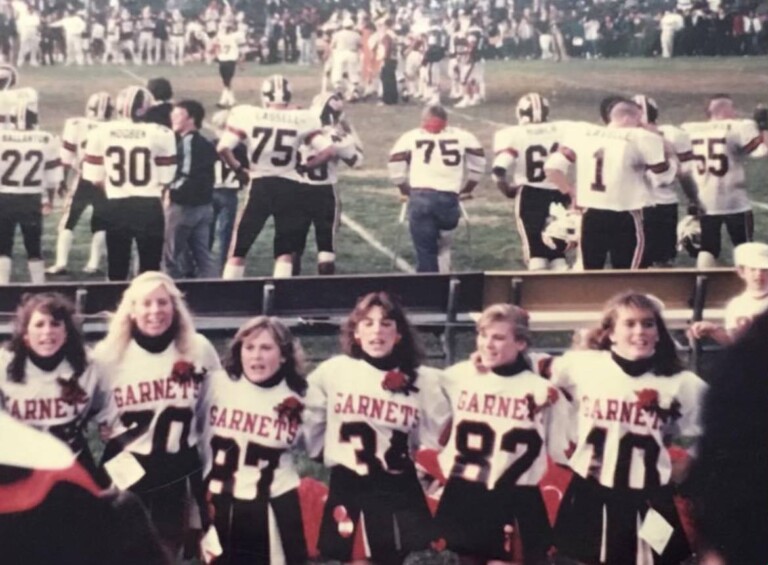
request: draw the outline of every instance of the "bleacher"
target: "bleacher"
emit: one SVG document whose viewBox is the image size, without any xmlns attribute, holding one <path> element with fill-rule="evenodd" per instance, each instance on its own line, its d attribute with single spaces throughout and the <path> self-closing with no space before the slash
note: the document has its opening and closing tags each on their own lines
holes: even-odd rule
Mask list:
<svg viewBox="0 0 768 565">
<path fill-rule="evenodd" d="M 665 318 L 671 329 L 681 329 L 694 320 L 722 321 L 724 305 L 742 289 L 742 283 L 732 269 L 697 270 L 693 269 L 670 270 L 568 272 L 476 272 L 449 274 L 421 274 L 357 275 L 284 279 L 254 278 L 235 281 L 213 280 L 191 280 L 178 283 L 194 314 L 199 331 L 210 336 L 230 336 L 247 319 L 260 313 L 281 317 L 300 335 L 333 335 L 360 295 L 377 290 L 385 290 L 399 295 L 417 329 L 440 335 L 447 363 L 455 361 L 457 333 L 473 331 L 473 316 L 491 303 L 504 302 L 520 305 L 529 312 L 533 332 L 569 331 L 594 325 L 599 321 L 603 303 L 612 295 L 627 289 L 653 294 L 665 304 Z M 12 332 L 11 321 L 22 294 L 30 292 L 59 291 L 72 299 L 83 322 L 83 329 L 90 338 L 98 338 L 106 332 L 109 313 L 114 311 L 127 284 L 115 282 L 75 282 L 43 285 L 13 285 L 0 287 L 0 335 L 7 337 Z M 692 365 L 698 364 L 698 352 L 693 350 Z"/>
</svg>

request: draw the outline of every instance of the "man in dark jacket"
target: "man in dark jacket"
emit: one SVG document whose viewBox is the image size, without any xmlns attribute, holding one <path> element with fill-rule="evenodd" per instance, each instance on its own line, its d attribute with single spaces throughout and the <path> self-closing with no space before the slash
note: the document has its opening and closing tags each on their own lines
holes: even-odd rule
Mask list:
<svg viewBox="0 0 768 565">
<path fill-rule="evenodd" d="M 146 113 L 144 117 L 144 121 L 161 125 L 172 128 L 170 115 L 174 106 L 172 102 L 173 92 L 171 84 L 167 79 L 161 77 L 150 79 L 147 84 L 147 88 L 155 99 L 155 102 Z"/>
</svg>

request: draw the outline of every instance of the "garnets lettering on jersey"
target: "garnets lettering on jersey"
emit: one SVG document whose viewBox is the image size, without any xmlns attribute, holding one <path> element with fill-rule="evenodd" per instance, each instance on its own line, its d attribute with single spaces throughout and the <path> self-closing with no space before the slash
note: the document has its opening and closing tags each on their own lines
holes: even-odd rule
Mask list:
<svg viewBox="0 0 768 565">
<path fill-rule="evenodd" d="M 290 420 L 283 418 L 251 412 L 212 405 L 209 411 L 208 423 L 211 427 L 229 429 L 286 442 L 293 443 L 299 428 L 299 422 L 295 420 Z"/>
<path fill-rule="evenodd" d="M 161 400 L 169 400 L 197 398 L 199 393 L 200 385 L 193 382 L 179 383 L 166 378 L 151 380 L 114 387 L 113 392 L 117 408 L 122 409 L 123 407 Z"/>
<path fill-rule="evenodd" d="M 24 420 L 39 420 L 55 418 L 56 419 L 76 416 L 79 412 L 79 407 L 68 404 L 62 397 L 55 397 L 51 398 L 44 398 L 22 399 L 6 398 L 5 410 L 12 416 L 17 419 Z M 84 404 L 89 400 L 87 396 L 79 403 Z"/>
<path fill-rule="evenodd" d="M 491 394 L 487 394 L 479 393 L 468 390 L 462 390 L 459 394 L 456 410 L 465 412 L 519 420 L 529 419 L 529 402 L 526 396 L 515 397 Z"/>
<path fill-rule="evenodd" d="M 658 411 L 649 411 L 640 399 L 631 401 L 614 399 L 595 398 L 593 399 L 586 395 L 581 398 L 582 413 L 584 417 L 596 420 L 618 422 L 645 427 L 650 425 L 653 430 L 658 430 L 665 424 L 664 419 Z"/>
<path fill-rule="evenodd" d="M 414 406 L 371 396 L 352 393 L 336 392 L 336 401 L 333 407 L 333 412 L 337 414 L 359 414 L 373 420 L 377 420 L 389 424 L 410 427 L 418 425 L 419 419 L 419 409 Z"/>
</svg>

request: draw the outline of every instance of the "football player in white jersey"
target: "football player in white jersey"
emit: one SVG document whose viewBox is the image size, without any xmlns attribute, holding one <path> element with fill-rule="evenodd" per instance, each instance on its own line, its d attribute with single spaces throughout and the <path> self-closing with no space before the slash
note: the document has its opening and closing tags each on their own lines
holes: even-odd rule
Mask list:
<svg viewBox="0 0 768 565">
<path fill-rule="evenodd" d="M 479 105 L 485 98 L 485 65 L 484 54 L 486 38 L 480 23 L 475 21 L 466 31 L 463 42 L 459 46 L 458 57 L 462 88 L 462 98 L 454 107 L 461 108 Z"/>
<path fill-rule="evenodd" d="M 103 395 L 99 387 L 99 374 L 90 366 L 85 347 L 84 338 L 75 321 L 74 307 L 68 299 L 57 293 L 25 295 L 17 309 L 13 335 L 8 347 L 0 351 L 0 407 L 16 419 L 55 436 L 67 444 L 77 456 L 79 462 L 96 478 L 96 465 L 87 443 L 84 430 L 93 413 L 100 409 Z"/>
<path fill-rule="evenodd" d="M 676 564 L 685 561 L 691 553 L 673 498 L 672 465 L 665 441 L 669 438 L 695 449 L 694 440 L 701 435 L 700 405 L 707 386 L 699 377 L 683 368 L 673 340 L 666 328 L 658 300 L 643 294 L 627 292 L 609 299 L 596 336 L 597 350 L 569 352 L 554 362 L 551 382 L 562 392 L 560 401 L 570 405 L 570 410 L 555 410 L 551 433 L 576 437 L 569 456 L 560 449 L 551 453 L 554 460 L 571 468 L 575 474 L 561 502 L 555 526 L 556 544 L 560 553 L 581 563 Z M 639 533 L 642 524 L 643 533 L 662 528 L 666 535 L 650 544 Z"/>
<path fill-rule="evenodd" d="M 388 169 L 390 178 L 408 202 L 410 230 L 417 256 L 417 271 L 422 272 L 451 272 L 450 257 L 452 233 L 461 218 L 460 198 L 471 194 L 485 171 L 485 153 L 480 143 L 473 134 L 465 130 L 447 125 L 447 112 L 440 106 L 429 106 L 423 111 L 421 127 L 408 131 L 398 139 L 390 152 Z"/>
<path fill-rule="evenodd" d="M 60 139 L 51 133 L 34 129 L 38 121 L 37 107 L 30 111 L 26 101 L 16 101 L 14 108 L 17 113 L 13 122 L 18 129 L 0 131 L 0 152 L 3 156 L 0 165 L 0 284 L 8 284 L 10 280 L 12 251 L 16 226 L 20 227 L 28 260 L 27 264 L 31 282 L 35 284 L 45 283 L 45 272 L 41 248 L 43 216 L 51 212 L 52 195 L 62 179 L 62 169 L 59 157 Z"/>
<path fill-rule="evenodd" d="M 150 6 L 145 6 L 142 10 L 141 15 L 137 22 L 139 30 L 138 34 L 137 64 L 141 64 L 144 60 L 149 66 L 155 63 L 153 52 L 153 37 L 155 25 L 155 17 Z"/>
<path fill-rule="evenodd" d="M 135 64 L 141 64 L 137 55 L 134 38 L 135 28 L 135 22 L 130 12 L 126 9 L 122 9 L 119 14 L 120 42 L 121 60 L 124 61 L 127 53 L 130 56 L 131 62 Z"/>
<path fill-rule="evenodd" d="M 332 51 L 331 58 L 332 62 L 331 71 L 331 84 L 336 91 L 342 93 L 346 100 L 357 100 L 360 95 L 362 38 L 359 32 L 354 28 L 355 24 L 351 17 L 346 17 L 342 23 L 342 28 L 333 34 L 330 47 Z"/>
<path fill-rule="evenodd" d="M 104 188 L 107 199 L 103 204 L 103 217 L 107 224 L 106 235 L 109 280 L 127 280 L 129 273 L 132 242 L 136 241 L 138 251 L 140 272 L 159 269 L 162 256 L 165 223 L 161 198 L 164 188 L 173 180 L 176 170 L 176 139 L 171 129 L 160 125 L 141 121 L 153 102 L 152 94 L 143 87 L 132 86 L 121 90 L 116 99 L 117 120 L 104 123 L 87 134 L 82 178 Z"/>
<path fill-rule="evenodd" d="M 446 370 L 442 383 L 451 404 L 452 417 L 449 440 L 439 455 L 439 462 L 447 481 L 436 515 L 437 524 L 448 548 L 460 554 L 480 561 L 541 563 L 552 543 L 551 530 L 541 492 L 537 486 L 547 470 L 547 425 L 551 408 L 558 400 L 558 393 L 548 381 L 534 372 L 524 354 L 530 343 L 530 334 L 526 325 L 527 315 L 513 305 L 495 304 L 485 309 L 477 322 L 477 357 L 461 362 Z M 523 555 L 516 555 L 514 539 L 522 543 Z"/>
<path fill-rule="evenodd" d="M 173 66 L 180 66 L 184 65 L 185 59 L 185 22 L 180 10 L 176 9 L 172 11 L 170 26 L 169 49 L 168 59 Z"/>
<path fill-rule="evenodd" d="M 639 127 L 641 119 L 640 107 L 628 100 L 615 103 L 610 111 L 610 122 L 607 127 L 586 125 L 570 128 L 557 151 L 551 154 L 545 164 L 546 177 L 564 193 L 570 195 L 574 205 L 585 210 L 581 224 L 580 257 L 585 270 L 603 269 L 609 257 L 613 268 L 636 269 L 641 266 L 644 244 L 642 209 L 653 202 L 649 186 L 670 185 L 676 173 L 675 164 L 668 161 L 662 137 Z M 575 164 L 576 168 L 575 186 L 568 180 L 567 175 Z"/>
<path fill-rule="evenodd" d="M 205 382 L 197 410 L 197 418 L 203 428 L 201 443 L 207 499 L 213 507 L 212 520 L 224 552 L 216 561 L 223 563 L 253 563 L 302 565 L 308 561 L 298 492 L 299 478 L 292 452 L 301 438 L 301 423 L 307 384 L 303 371 L 300 346 L 285 326 L 275 318 L 261 316 L 248 321 L 239 329 L 232 342 L 224 370 L 214 372 Z"/>
<path fill-rule="evenodd" d="M 306 146 L 299 150 L 299 168 L 301 172 L 301 182 L 305 187 L 301 200 L 301 206 L 306 212 L 304 223 L 305 234 L 314 226 L 318 255 L 318 274 L 323 275 L 335 274 L 335 235 L 338 228 L 341 203 L 337 194 L 338 168 L 340 161 L 350 167 L 360 167 L 363 159 L 362 142 L 343 114 L 344 102 L 340 93 L 321 93 L 314 98 L 311 108 L 320 116 L 323 133 L 333 141 L 336 152 L 335 158 L 320 166 L 305 170 L 300 165 L 309 160 L 314 152 Z M 298 274 L 301 261 L 299 256 L 294 264 L 294 275 Z"/>
<path fill-rule="evenodd" d="M 442 65 L 447 53 L 448 45 L 448 37 L 441 24 L 440 18 L 434 18 L 430 27 L 424 35 L 424 51 L 421 66 L 419 92 L 427 103 L 433 105 L 440 104 L 441 98 Z"/>
<path fill-rule="evenodd" d="M 567 208 L 570 204 L 570 197 L 560 192 L 555 184 L 547 180 L 544 167 L 547 157 L 556 150 L 569 124 L 562 122 L 548 122 L 549 101 L 540 94 L 533 92 L 521 97 L 516 106 L 518 125 L 499 130 L 494 137 L 494 159 L 492 167 L 493 176 L 499 190 L 509 198 L 516 198 L 515 215 L 523 247 L 523 256 L 529 270 L 566 270 L 565 241 L 559 241 L 553 250 L 542 241 L 542 232 L 546 226 L 551 203 L 560 204 Z M 506 178 L 509 172 L 512 177 L 512 183 Z"/>
<path fill-rule="evenodd" d="M 302 178 L 297 169 L 297 153 L 302 144 L 307 144 L 317 152 L 312 162 L 303 164 L 305 168 L 320 165 L 335 156 L 333 142 L 321 134 L 320 117 L 312 111 L 292 109 L 289 105 L 292 96 L 290 84 L 282 75 L 273 75 L 264 80 L 261 89 L 263 108 L 252 105 L 241 105 L 234 108 L 228 116 L 226 130 L 219 141 L 218 150 L 221 157 L 237 175 L 249 179 L 250 189 L 246 203 L 240 213 L 223 278 L 228 279 L 242 278 L 245 270 L 245 257 L 271 215 L 275 216 L 274 277 L 291 277 L 296 254 L 303 249 L 305 235 L 301 209 L 297 207 L 296 192 Z M 250 167 L 246 171 L 231 152 L 241 142 L 246 144 L 250 158 Z"/>
<path fill-rule="evenodd" d="M 697 257 L 697 268 L 710 268 L 715 266 L 721 250 L 721 232 L 724 224 L 734 246 L 752 240 L 754 227 L 751 203 L 747 191 L 744 161 L 748 158 L 761 158 L 768 155 L 764 133 L 759 131 L 754 121 L 750 119 L 739 119 L 732 99 L 727 94 L 718 94 L 709 99 L 708 108 L 709 121 L 684 123 L 680 126 L 691 136 L 695 164 L 693 171 L 701 200 L 707 211 L 701 218 L 702 231 L 701 248 Z"/>
<path fill-rule="evenodd" d="M 676 257 L 678 213 L 679 200 L 675 191 L 666 186 L 651 187 L 653 195 L 653 204 L 642 211 L 645 235 L 645 250 L 643 266 L 670 267 Z M 691 172 L 694 157 L 690 137 L 685 131 L 674 125 L 657 125 L 658 105 L 654 99 L 639 93 L 631 99 L 640 106 L 642 113 L 641 123 L 646 129 L 660 133 L 664 138 L 669 158 L 677 160 L 677 180 L 688 200 L 688 214 L 698 217 L 703 209 L 698 197 L 698 191 Z"/>
<path fill-rule="evenodd" d="M 435 370 L 420 365 L 420 354 L 414 333 L 401 306 L 386 292 L 374 292 L 360 298 L 342 329 L 343 354 L 325 361 L 310 374 L 304 421 L 306 447 L 310 457 L 321 457 L 331 471 L 329 494 L 324 510 L 318 547 L 323 558 L 346 562 L 368 558 L 372 563 L 400 564 L 410 552 L 427 548 L 432 539 L 431 516 L 423 491 L 417 478 L 412 455 L 417 447 L 437 449 L 439 437 L 450 416 L 450 407 L 440 387 L 440 374 Z M 353 556 L 354 539 L 362 533 L 367 556 Z"/>
<path fill-rule="evenodd" d="M 81 177 L 81 170 L 84 158 L 87 135 L 105 121 L 111 119 L 115 106 L 109 93 L 103 91 L 92 94 L 88 99 L 83 117 L 74 117 L 66 120 L 62 137 L 61 158 L 65 178 L 61 190 L 67 190 L 67 171 L 73 171 L 72 182 L 76 187 L 67 200 L 65 212 L 60 220 L 55 263 L 45 271 L 49 274 L 61 274 L 67 271 L 68 259 L 74 236 L 74 230 L 83 212 L 88 206 L 92 206 L 91 229 L 92 235 L 89 260 L 83 269 L 84 273 L 94 273 L 98 271 L 101 259 L 106 251 L 106 225 L 101 213 L 102 204 L 105 198 L 104 191 Z"/>
<path fill-rule="evenodd" d="M 228 108 L 234 106 L 236 102 L 231 86 L 237 65 L 242 59 L 240 50 L 240 46 L 242 39 L 240 32 L 237 31 L 236 22 L 233 18 L 229 18 L 224 24 L 213 41 L 213 45 L 219 65 L 219 72 L 223 86 L 222 92 L 217 106 L 221 108 Z"/>
<path fill-rule="evenodd" d="M 99 373 L 105 376 L 106 406 L 95 418 L 108 426 L 109 436 L 101 462 L 120 490 L 129 489 L 141 497 L 170 555 L 177 555 L 183 539 L 188 507 L 188 482 L 199 501 L 203 500 L 201 462 L 197 451 L 200 429 L 194 415 L 203 381 L 221 366 L 216 350 L 203 335 L 196 333 L 191 315 L 180 292 L 170 277 L 162 273 L 151 271 L 136 276 L 125 291 L 105 337 L 94 349 L 94 363 Z"/>
</svg>

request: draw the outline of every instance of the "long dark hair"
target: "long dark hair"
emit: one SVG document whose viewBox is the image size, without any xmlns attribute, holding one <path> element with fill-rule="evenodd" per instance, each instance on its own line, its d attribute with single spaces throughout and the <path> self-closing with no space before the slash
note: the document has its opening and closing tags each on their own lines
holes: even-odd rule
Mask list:
<svg viewBox="0 0 768 565">
<path fill-rule="evenodd" d="M 268 332 L 272 337 L 278 346 L 281 354 L 285 360 L 279 370 L 283 376 L 289 388 L 301 396 L 305 394 L 307 387 L 304 366 L 304 359 L 302 347 L 287 327 L 277 317 L 259 316 L 249 320 L 243 324 L 234 337 L 225 360 L 224 367 L 232 380 L 239 380 L 243 374 L 243 368 L 241 355 L 243 342 L 250 337 L 262 331 Z"/>
<path fill-rule="evenodd" d="M 358 325 L 366 316 L 373 307 L 380 307 L 383 311 L 386 318 L 395 321 L 398 333 L 402 337 L 395 345 L 391 354 L 398 359 L 399 369 L 411 378 L 411 382 L 414 382 L 417 376 L 417 370 L 423 358 L 423 353 L 404 309 L 397 298 L 384 291 L 370 293 L 359 298 L 355 307 L 349 315 L 342 328 L 341 337 L 342 351 L 351 357 L 358 359 L 365 357 L 362 348 L 355 338 L 355 331 Z"/>
<path fill-rule="evenodd" d="M 12 382 L 21 383 L 25 382 L 26 361 L 29 356 L 29 349 L 25 341 L 25 337 L 32 316 L 36 311 L 49 315 L 55 320 L 64 323 L 67 336 L 62 348 L 66 359 L 74 371 L 72 378 L 77 379 L 85 372 L 87 365 L 87 357 L 82 334 L 75 321 L 74 307 L 71 301 L 60 293 L 25 294 L 17 308 L 14 323 L 14 331 L 7 348 L 13 355 L 12 359 L 7 368 L 8 377 Z"/>
<path fill-rule="evenodd" d="M 647 311 L 653 314 L 658 332 L 659 339 L 655 349 L 653 372 L 660 376 L 671 376 L 678 373 L 684 369 L 684 365 L 680 359 L 674 342 L 664 321 L 661 312 L 662 306 L 659 300 L 646 294 L 636 292 L 631 290 L 616 295 L 609 299 L 605 305 L 600 325 L 594 332 L 591 337 L 599 350 L 610 350 L 612 346 L 610 335 L 614 330 L 619 308 L 632 308 Z"/>
</svg>

